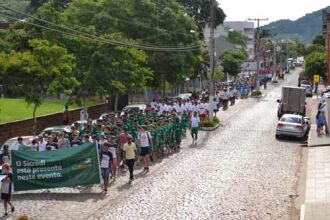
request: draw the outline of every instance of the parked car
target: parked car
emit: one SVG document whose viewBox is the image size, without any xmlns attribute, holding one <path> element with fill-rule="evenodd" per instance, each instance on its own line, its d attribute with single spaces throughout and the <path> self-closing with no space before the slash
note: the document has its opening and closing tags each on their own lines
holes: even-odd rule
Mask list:
<svg viewBox="0 0 330 220">
<path fill-rule="evenodd" d="M 111 112 L 105 112 L 107 113 L 103 113 L 99 118 L 99 120 L 104 120 L 105 119 L 110 115 L 115 114 L 113 115 L 117 118 L 120 112 L 118 113 L 119 112 L 115 113 Z"/>
<path fill-rule="evenodd" d="M 318 109 L 320 110 L 322 105 L 325 105 L 326 101 L 330 98 L 330 93 L 327 93 L 323 94 L 318 104 Z"/>
<path fill-rule="evenodd" d="M 308 132 L 310 128 L 310 119 L 306 117 L 304 117 L 300 115 L 289 114 L 285 114 L 279 119 L 281 120 L 278 121 L 275 138 L 279 138 L 282 136 L 287 136 L 301 138 L 305 138 L 308 134 Z"/>
<path fill-rule="evenodd" d="M 306 92 L 306 97 L 312 97 L 313 96 L 312 87 L 310 85 L 306 84 L 301 84 L 301 87 L 304 88 L 305 88 Z"/>
<path fill-rule="evenodd" d="M 52 133 L 52 132 L 61 133 L 59 132 L 64 132 L 68 134 L 71 133 L 71 126 L 69 125 L 61 125 L 57 126 L 49 127 L 43 130 L 39 135 L 40 136 L 44 136 L 44 134 L 48 134 L 48 135 Z"/>
<path fill-rule="evenodd" d="M 84 129 L 86 126 L 88 122 L 87 120 L 79 120 L 74 122 L 70 125 L 73 126 L 78 125 L 76 126 L 80 127 Z M 92 124 L 97 124 L 97 120 L 92 120 L 92 122 L 91 120 Z"/>
<path fill-rule="evenodd" d="M 12 150 L 18 150 L 19 146 L 18 142 L 17 141 L 18 137 L 14 137 L 12 138 L 11 138 L 4 142 L 1 147 L 1 153 L 3 149 L 4 144 L 5 145 L 7 145 L 10 147 L 7 149 Z M 23 144 L 28 146 L 31 145 L 32 141 L 35 137 L 33 136 L 22 136 L 23 142 Z"/>
<path fill-rule="evenodd" d="M 322 95 L 326 93 L 330 93 L 330 86 L 328 86 L 322 91 L 321 95 L 322 93 Z"/>
<path fill-rule="evenodd" d="M 182 93 L 177 96 L 183 100 L 187 100 L 191 98 L 192 94 L 193 93 Z"/>
<path fill-rule="evenodd" d="M 144 112 L 146 108 L 146 105 L 144 104 L 136 104 L 134 105 L 128 105 L 123 108 L 121 114 L 122 116 L 124 113 L 128 113 L 128 114 L 132 112 L 138 112 L 142 110 Z"/>
</svg>

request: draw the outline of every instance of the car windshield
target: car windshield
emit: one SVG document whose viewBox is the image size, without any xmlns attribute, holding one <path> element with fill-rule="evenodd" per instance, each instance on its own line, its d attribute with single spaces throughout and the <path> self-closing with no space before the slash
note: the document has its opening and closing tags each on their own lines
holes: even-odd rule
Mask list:
<svg viewBox="0 0 330 220">
<path fill-rule="evenodd" d="M 125 112 L 137 112 L 141 109 L 138 107 L 126 107 L 122 110 Z"/>
<path fill-rule="evenodd" d="M 280 121 L 283 122 L 294 123 L 301 124 L 301 118 L 293 117 L 282 117 Z"/>
</svg>

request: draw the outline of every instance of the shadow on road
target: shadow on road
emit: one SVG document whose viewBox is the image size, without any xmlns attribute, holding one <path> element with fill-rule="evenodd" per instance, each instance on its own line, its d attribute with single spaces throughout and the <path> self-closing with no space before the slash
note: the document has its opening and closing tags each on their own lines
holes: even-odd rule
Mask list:
<svg viewBox="0 0 330 220">
<path fill-rule="evenodd" d="M 294 143 L 298 143 L 304 145 L 305 145 L 307 140 L 305 137 L 304 139 L 292 137 L 279 137 L 281 138 L 277 138 L 275 139 L 279 142 Z"/>
<path fill-rule="evenodd" d="M 42 192 L 40 193 L 27 193 L 15 194 L 13 197 L 17 200 L 41 200 L 46 201 L 50 200 L 67 201 L 79 201 L 83 202 L 87 200 L 93 199 L 96 201 L 101 200 L 103 199 L 103 195 L 101 192 L 99 193 L 92 192 L 86 193 L 79 192 L 75 193 L 67 193 L 47 192 Z"/>
</svg>

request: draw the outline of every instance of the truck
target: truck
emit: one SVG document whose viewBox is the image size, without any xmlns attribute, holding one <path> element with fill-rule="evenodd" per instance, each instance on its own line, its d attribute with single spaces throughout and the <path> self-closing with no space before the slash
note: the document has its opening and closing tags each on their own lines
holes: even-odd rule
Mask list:
<svg viewBox="0 0 330 220">
<path fill-rule="evenodd" d="M 283 88 L 282 86 L 282 96 L 281 100 L 277 100 L 278 104 L 278 110 L 277 115 L 279 119 L 280 119 L 283 114 L 296 114 L 301 115 L 304 117 L 306 113 L 306 92 L 305 88 L 297 87 L 284 86 Z"/>
</svg>

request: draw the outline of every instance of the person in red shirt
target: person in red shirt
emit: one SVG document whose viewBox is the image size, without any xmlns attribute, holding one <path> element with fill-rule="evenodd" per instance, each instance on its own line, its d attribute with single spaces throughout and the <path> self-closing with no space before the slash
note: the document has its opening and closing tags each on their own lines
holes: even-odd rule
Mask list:
<svg viewBox="0 0 330 220">
<path fill-rule="evenodd" d="M 127 138 L 129 135 L 128 129 L 125 126 L 124 129 L 120 132 L 119 136 L 120 142 L 119 157 L 120 157 L 118 162 L 120 163 L 117 163 L 122 165 L 119 165 L 123 168 L 125 168 L 124 161 L 124 145 L 126 144 L 127 140 Z"/>
</svg>

